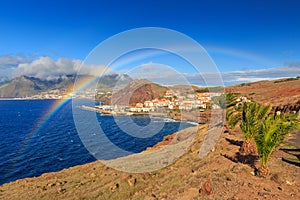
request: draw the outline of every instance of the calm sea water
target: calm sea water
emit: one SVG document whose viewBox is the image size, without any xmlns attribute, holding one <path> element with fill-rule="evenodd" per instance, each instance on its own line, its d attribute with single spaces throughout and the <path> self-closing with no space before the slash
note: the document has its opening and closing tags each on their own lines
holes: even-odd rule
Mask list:
<svg viewBox="0 0 300 200">
<path fill-rule="evenodd" d="M 27 177 L 39 176 L 44 173 L 56 171 L 73 166 L 88 163 L 96 160 L 94 156 L 96 152 L 90 153 L 85 147 L 81 141 L 75 127 L 72 112 L 72 103 L 70 102 L 65 105 L 45 123 L 42 119 L 44 119 L 50 107 L 56 103 L 56 100 L 21 100 L 15 101 L 5 100 L 0 102 L 0 185 L 4 183 Z M 175 122 L 166 122 L 161 130 L 156 134 L 148 138 L 136 138 L 124 133 L 118 126 L 112 116 L 102 116 L 97 114 L 98 121 L 110 141 L 126 151 L 134 153 L 140 152 L 162 140 L 164 136 L 190 126 L 191 124 Z M 131 118 L 138 126 L 146 126 L 150 120 L 148 116 L 137 116 Z M 114 152 L 106 152 L 105 157 L 112 158 L 119 157 Z M 86 113 L 91 111 L 82 111 Z"/>
</svg>

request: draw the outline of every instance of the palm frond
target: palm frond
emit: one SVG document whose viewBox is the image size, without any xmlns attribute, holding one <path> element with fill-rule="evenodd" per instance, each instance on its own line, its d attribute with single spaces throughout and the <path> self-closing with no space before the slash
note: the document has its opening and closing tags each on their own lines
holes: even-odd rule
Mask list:
<svg viewBox="0 0 300 200">
<path fill-rule="evenodd" d="M 257 134 L 254 136 L 255 142 L 261 162 L 261 166 L 266 166 L 269 158 L 274 151 L 276 147 L 280 145 L 280 144 L 284 139 L 285 135 L 291 131 L 292 130 L 296 128 L 296 124 L 299 124 L 298 119 L 293 116 L 290 114 L 282 114 L 282 115 L 274 117 L 275 116 L 268 116 L 259 127 Z"/>
<path fill-rule="evenodd" d="M 240 126 L 244 135 L 244 136 L 247 141 L 251 141 L 255 134 L 256 135 L 258 133 L 261 123 L 265 120 L 269 113 L 271 108 L 271 106 L 263 107 L 265 106 L 260 105 L 256 102 L 248 102 L 243 105 L 242 118 L 242 122 Z"/>
</svg>

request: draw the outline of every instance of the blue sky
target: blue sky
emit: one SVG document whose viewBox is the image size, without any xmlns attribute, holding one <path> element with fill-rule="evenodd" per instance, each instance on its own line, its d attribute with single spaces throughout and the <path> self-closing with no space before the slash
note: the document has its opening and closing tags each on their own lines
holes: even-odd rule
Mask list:
<svg viewBox="0 0 300 200">
<path fill-rule="evenodd" d="M 48 56 L 55 60 L 63 58 L 83 60 L 94 47 L 102 41 L 115 34 L 129 29 L 141 27 L 161 27 L 173 29 L 192 37 L 206 49 L 222 72 L 252 70 L 258 70 L 281 67 L 289 65 L 299 65 L 300 57 L 300 1 L 292 0 L 236 1 L 230 0 L 224 1 L 220 0 L 202 1 L 189 0 L 179 1 L 166 0 L 158 1 L 147 0 L 131 1 L 97 1 L 93 0 L 77 1 L 34 1 L 30 0 L 26 1 L 2 0 L 0 4 L 0 59 L 1 73 L 6 73 L 5 65 L 10 64 L 7 60 L 1 64 L 1 57 L 8 56 L 17 57 L 31 61 L 40 56 Z M 24 61 L 11 62 L 11 68 L 16 64 L 20 64 Z"/>
</svg>

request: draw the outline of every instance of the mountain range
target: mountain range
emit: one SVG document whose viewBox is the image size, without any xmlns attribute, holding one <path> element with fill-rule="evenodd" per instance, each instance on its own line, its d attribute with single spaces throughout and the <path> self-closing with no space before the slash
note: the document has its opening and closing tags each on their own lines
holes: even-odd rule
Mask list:
<svg viewBox="0 0 300 200">
<path fill-rule="evenodd" d="M 0 84 L 0 98 L 18 98 L 29 97 L 38 94 L 42 92 L 47 92 L 51 90 L 57 90 L 55 89 L 71 92 L 73 88 L 75 80 L 78 79 L 82 80 L 84 79 L 91 80 L 95 78 L 95 77 L 88 75 L 78 75 L 80 76 L 72 75 L 67 75 L 65 76 L 61 76 L 56 79 L 47 80 L 41 79 L 35 77 L 23 76 L 15 78 L 11 80 L 4 79 Z M 122 85 L 126 84 L 133 80 L 129 76 L 125 75 L 111 74 L 112 75 L 107 75 L 100 78 L 98 84 L 97 88 L 100 88 L 104 90 L 111 90 L 114 88 L 115 84 Z"/>
</svg>

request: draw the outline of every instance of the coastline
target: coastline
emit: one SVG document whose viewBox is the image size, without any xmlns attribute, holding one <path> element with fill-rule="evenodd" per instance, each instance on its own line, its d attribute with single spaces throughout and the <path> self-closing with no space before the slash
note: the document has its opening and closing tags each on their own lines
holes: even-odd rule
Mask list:
<svg viewBox="0 0 300 200">
<path fill-rule="evenodd" d="M 211 110 L 207 110 L 202 112 L 182 112 L 182 114 L 171 110 L 165 113 L 151 112 L 118 112 L 101 110 L 101 109 L 93 107 L 83 105 L 81 106 L 77 106 L 77 108 L 94 112 L 100 113 L 104 116 L 131 116 L 148 115 L 152 117 L 160 117 L 169 119 L 181 122 L 190 123 L 188 124 L 196 125 L 209 123 L 210 119 L 212 113 Z"/>
<path fill-rule="evenodd" d="M 168 119 L 169 121 L 169 118 L 165 117 L 167 116 L 162 115 L 160 113 L 152 115 L 155 117 L 163 117 Z M 170 132 L 170 134 L 173 134 L 177 132 L 174 132 L 177 130 L 173 129 L 175 131 L 170 131 L 170 129 L 168 133 Z M 155 145 L 163 140 L 164 139 L 163 137 L 161 141 L 160 139 L 157 143 L 155 142 L 156 143 L 152 145 Z M 160 119 L 156 119 L 160 121 L 162 120 Z M 49 170 L 45 170 L 49 172 L 51 169 Z M 19 176 L 13 176 L 17 178 Z M 174 126 L 172 124 L 171 122 L 171 126 Z M 145 148 L 147 147 L 146 145 Z M 17 108 L 16 110 L 18 110 Z M 163 121 L 165 121 L 164 119 Z M 174 121 L 173 119 L 172 121 Z M 186 126 L 188 126 L 187 124 Z M 42 161 L 41 163 L 43 163 Z M 149 147 L 149 144 L 148 145 Z"/>
<path fill-rule="evenodd" d="M 234 135 L 222 134 L 213 150 L 205 158 L 199 159 L 199 150 L 206 135 L 207 135 L 208 125 L 199 125 L 196 132 L 190 146 L 185 151 L 185 153 L 176 160 L 171 160 L 171 164 L 153 172 L 133 173 L 116 170 L 112 167 L 134 167 L 133 170 L 139 170 L 139 166 L 147 169 L 148 165 L 144 166 L 142 161 L 138 166 L 130 164 L 132 160 L 138 160 L 139 156 L 146 158 L 145 163 L 150 162 L 156 152 L 164 152 L 181 147 L 173 145 L 159 146 L 152 148 L 127 158 L 127 162 L 124 163 L 124 157 L 117 159 L 105 161 L 96 161 L 89 163 L 75 166 L 55 172 L 44 173 L 41 176 L 21 179 L 0 185 L 0 199 L 7 197 L 11 199 L 81 199 L 184 199 L 193 199 L 194 196 L 200 199 L 208 196 L 200 192 L 204 186 L 208 181 L 214 186 L 209 199 L 228 199 L 232 197 L 239 199 L 244 199 L 251 195 L 255 198 L 262 199 L 261 193 L 268 197 L 276 197 L 276 199 L 285 199 L 293 195 L 294 200 L 299 198 L 299 168 L 295 166 L 281 163 L 277 163 L 285 153 L 279 150 L 275 152 L 274 157 L 269 164 L 272 169 L 276 169 L 277 180 L 271 178 L 263 180 L 253 175 L 254 169 L 246 163 L 234 162 L 223 155 L 234 156 L 240 147 L 235 144 L 228 141 L 239 141 L 243 139 L 241 134 Z M 162 163 L 169 162 L 168 158 L 163 158 Z"/>
<path fill-rule="evenodd" d="M 200 125 L 196 126 L 193 126 L 185 128 L 186 129 L 179 130 L 173 133 L 167 134 L 169 135 L 164 136 L 162 140 L 150 147 L 138 153 L 135 153 L 125 156 L 109 160 L 98 160 L 88 163 L 80 165 L 77 165 L 57 171 L 50 172 L 46 172 L 36 177 L 27 177 L 19 179 L 9 182 L 0 185 L 0 189 L 4 185 L 17 183 L 24 180 L 33 180 L 38 179 L 42 177 L 44 177 L 50 174 L 58 174 L 71 169 L 83 166 L 87 166 L 92 164 L 101 163 L 102 166 L 104 162 L 108 166 L 112 167 L 112 169 L 120 167 L 121 164 L 125 164 L 123 160 L 129 158 L 131 159 L 137 157 L 144 157 L 144 154 L 153 154 L 151 153 L 157 154 L 170 144 L 171 144 L 173 151 L 177 149 L 178 149 L 180 154 L 181 152 L 187 148 L 187 142 L 191 144 L 193 137 L 192 139 L 193 134 L 191 134 L 191 130 L 195 130 L 194 131 L 199 129 L 199 127 L 203 127 L 206 125 Z M 142 164 L 146 165 L 145 163 L 141 163 L 141 161 L 138 161 L 139 166 Z M 169 163 L 170 161 L 170 157 L 166 158 L 164 159 L 167 159 Z M 183 144 L 186 147 L 178 147 Z M 151 156 L 148 157 L 151 158 Z M 173 148 L 176 147 L 175 149 Z"/>
</svg>

